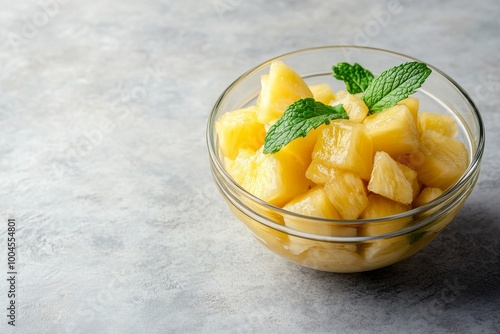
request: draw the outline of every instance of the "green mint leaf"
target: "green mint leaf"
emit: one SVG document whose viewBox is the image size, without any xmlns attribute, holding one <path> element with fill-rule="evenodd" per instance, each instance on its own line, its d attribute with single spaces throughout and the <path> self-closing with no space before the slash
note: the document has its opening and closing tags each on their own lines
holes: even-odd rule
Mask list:
<svg viewBox="0 0 500 334">
<path fill-rule="evenodd" d="M 412 234 L 407 237 L 409 244 L 411 245 L 415 243 L 421 239 L 427 232 L 425 231 L 420 231 L 422 232 L 417 232 Z"/>
<path fill-rule="evenodd" d="M 330 120 L 339 119 L 348 119 L 348 116 L 342 105 L 330 106 L 322 103 L 311 98 L 305 98 L 295 102 L 289 106 L 275 124 L 271 126 L 265 138 L 263 154 L 276 153 L 284 146 L 293 140 L 297 138 L 306 136 L 311 129 L 316 128 L 323 124 L 329 124 Z"/>
<path fill-rule="evenodd" d="M 372 82 L 364 92 L 362 98 L 368 107 L 371 114 L 393 106 L 398 102 L 412 94 L 422 85 L 426 78 L 430 75 L 431 71 L 426 64 L 418 62 L 407 62 L 389 69 L 383 72 L 377 77 Z"/>
<path fill-rule="evenodd" d="M 344 81 L 347 91 L 351 94 L 363 93 L 370 84 L 374 78 L 373 74 L 369 71 L 365 69 L 357 63 L 353 65 L 345 62 L 342 62 L 332 67 L 334 77 L 339 80 Z"/>
</svg>

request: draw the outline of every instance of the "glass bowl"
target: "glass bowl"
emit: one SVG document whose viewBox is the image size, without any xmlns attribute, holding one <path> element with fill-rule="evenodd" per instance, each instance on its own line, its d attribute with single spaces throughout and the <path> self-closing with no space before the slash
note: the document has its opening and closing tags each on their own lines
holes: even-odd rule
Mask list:
<svg viewBox="0 0 500 334">
<path fill-rule="evenodd" d="M 224 113 L 255 104 L 261 88 L 261 75 L 268 73 L 272 61 L 280 59 L 301 75 L 308 84 L 329 83 L 335 92 L 346 87 L 331 76 L 331 66 L 340 62 L 359 63 L 376 75 L 389 68 L 405 62 L 417 60 L 408 56 L 380 49 L 348 46 L 327 46 L 301 50 L 283 55 L 265 62 L 243 74 L 224 91 L 213 107 L 207 126 L 207 142 L 211 169 L 216 185 L 233 213 L 252 233 L 257 240 L 274 252 L 291 261 L 313 269 L 335 272 L 356 272 L 372 270 L 390 265 L 402 260 L 418 251 L 436 237 L 454 218 L 474 187 L 478 178 L 485 139 L 484 127 L 479 112 L 466 92 L 446 74 L 431 66 L 432 72 L 423 85 L 413 96 L 420 98 L 420 110 L 452 115 L 459 125 L 458 139 L 462 141 L 468 150 L 470 163 L 461 178 L 438 198 L 422 206 L 398 215 L 375 219 L 355 220 L 332 220 L 299 215 L 269 204 L 252 195 L 235 182 L 223 167 L 223 158 L 218 147 L 217 136 L 214 130 L 214 123 Z M 285 221 L 301 223 L 285 225 Z M 299 230 L 289 226 L 302 226 Z"/>
</svg>

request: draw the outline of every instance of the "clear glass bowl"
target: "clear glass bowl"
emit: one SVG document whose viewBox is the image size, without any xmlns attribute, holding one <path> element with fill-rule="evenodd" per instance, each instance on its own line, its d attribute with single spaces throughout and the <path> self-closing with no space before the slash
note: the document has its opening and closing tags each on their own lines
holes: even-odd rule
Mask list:
<svg viewBox="0 0 500 334">
<path fill-rule="evenodd" d="M 213 123 L 224 113 L 255 104 L 261 87 L 261 75 L 269 72 L 272 60 L 281 59 L 301 75 L 308 84 L 329 83 L 335 92 L 346 87 L 331 76 L 331 66 L 339 62 L 359 63 L 376 75 L 389 68 L 415 59 L 401 54 L 374 48 L 339 46 L 328 46 L 295 51 L 267 61 L 243 74 L 224 91 L 214 106 L 208 121 L 207 132 L 207 141 L 212 173 L 217 186 L 234 215 L 243 222 L 257 239 L 269 249 L 289 260 L 304 266 L 324 271 L 339 272 L 360 272 L 388 266 L 404 259 L 418 251 L 438 235 L 454 218 L 478 180 L 485 139 L 484 127 L 479 112 L 466 92 L 448 76 L 434 67 L 429 66 L 433 71 L 424 84 L 413 96 L 420 98 L 420 110 L 453 115 L 459 124 L 459 139 L 463 141 L 469 152 L 470 163 L 462 177 L 441 196 L 425 205 L 401 214 L 378 219 L 356 220 L 330 220 L 299 215 L 269 204 L 253 196 L 236 183 L 224 169 Z M 284 220 L 300 222 L 301 230 L 293 229 L 284 224 Z"/>
</svg>

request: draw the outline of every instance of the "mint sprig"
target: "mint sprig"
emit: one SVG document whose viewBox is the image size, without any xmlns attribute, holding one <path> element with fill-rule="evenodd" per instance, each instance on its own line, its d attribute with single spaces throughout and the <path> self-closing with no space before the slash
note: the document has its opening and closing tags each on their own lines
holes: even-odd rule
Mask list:
<svg viewBox="0 0 500 334">
<path fill-rule="evenodd" d="M 332 67 L 333 75 L 336 79 L 343 81 L 346 85 L 347 91 L 351 94 L 355 94 L 364 92 L 370 84 L 374 78 L 373 74 L 369 70 L 365 69 L 357 63 L 353 65 L 345 62 L 342 62 Z"/>
<path fill-rule="evenodd" d="M 330 106 L 322 103 L 311 98 L 305 98 L 297 101 L 292 104 L 286 109 L 284 113 L 273 126 L 271 126 L 265 138 L 263 153 L 273 153 L 277 152 L 284 146 L 293 140 L 297 138 L 306 136 L 310 130 L 314 129 L 323 124 L 329 124 L 331 120 L 338 119 L 348 119 L 348 116 L 342 105 Z"/>
<path fill-rule="evenodd" d="M 407 62 L 389 69 L 383 72 L 373 80 L 364 92 L 362 98 L 369 109 L 370 114 L 375 113 L 395 105 L 399 102 L 415 92 L 423 83 L 430 74 L 431 70 L 426 64 L 418 62 Z"/>
</svg>

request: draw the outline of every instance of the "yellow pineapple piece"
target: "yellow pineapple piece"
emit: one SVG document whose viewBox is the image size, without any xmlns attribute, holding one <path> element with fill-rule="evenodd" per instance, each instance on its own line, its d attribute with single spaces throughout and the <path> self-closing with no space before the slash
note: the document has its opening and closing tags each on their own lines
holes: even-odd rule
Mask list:
<svg viewBox="0 0 500 334">
<path fill-rule="evenodd" d="M 407 98 L 402 100 L 397 103 L 399 105 L 404 105 L 408 108 L 411 113 L 413 117 L 414 122 L 418 130 L 418 123 L 419 103 L 419 98 L 409 97 Z"/>
<path fill-rule="evenodd" d="M 329 104 L 331 101 L 335 100 L 335 95 L 329 84 L 323 83 L 319 84 L 309 85 L 309 88 L 311 91 L 315 100 L 321 102 L 325 104 Z"/>
<path fill-rule="evenodd" d="M 398 163 L 390 157 L 390 155 L 383 151 L 379 151 L 375 153 L 373 169 L 367 189 L 374 193 L 378 194 L 395 201 L 405 204 L 411 204 L 414 196 L 413 182 L 407 179 L 404 172 L 400 168 Z"/>
<path fill-rule="evenodd" d="M 267 78 L 262 78 L 261 82 L 263 83 L 259 99 L 259 106 L 257 114 L 257 118 L 260 123 L 270 123 L 281 117 L 287 107 L 297 100 L 308 97 L 314 97 L 308 86 L 300 76 L 292 69 L 282 61 L 277 60 L 272 63 Z"/>
<path fill-rule="evenodd" d="M 296 138 L 286 145 L 282 147 L 280 151 L 285 151 L 293 155 L 300 160 L 303 165 L 307 166 L 311 163 L 312 159 L 312 152 L 316 143 L 318 135 L 323 129 L 324 125 L 322 125 L 315 129 L 310 130 L 305 137 Z"/>
<path fill-rule="evenodd" d="M 231 177 L 240 185 L 244 182 L 246 175 L 249 175 L 256 168 L 255 163 L 255 151 L 248 149 L 240 149 L 235 159 L 224 157 L 224 167 Z"/>
<path fill-rule="evenodd" d="M 313 160 L 310 164 L 306 171 L 306 177 L 315 183 L 323 185 L 329 181 L 333 176 L 335 172 L 335 168 L 330 167 L 323 164 L 317 160 Z"/>
<path fill-rule="evenodd" d="M 428 130 L 433 130 L 444 135 L 448 137 L 454 138 L 458 133 L 458 126 L 453 116 L 449 115 L 429 113 L 430 112 L 420 112 L 418 117 L 419 123 L 420 132 L 423 133 Z"/>
<path fill-rule="evenodd" d="M 411 205 L 408 205 L 397 202 L 377 194 L 370 194 L 368 197 L 368 204 L 364 211 L 361 213 L 360 218 L 365 219 L 381 218 L 402 213 L 412 209 Z M 413 220 L 410 217 L 393 220 L 389 220 L 371 223 L 361 225 L 360 231 L 362 236 L 371 236 L 384 234 L 400 230 L 406 226 Z"/>
<path fill-rule="evenodd" d="M 412 169 L 405 165 L 401 163 L 396 161 L 397 164 L 400 169 L 405 177 L 412 186 L 413 192 L 413 200 L 420 192 L 420 183 L 418 182 L 417 173 Z"/>
<path fill-rule="evenodd" d="M 367 264 L 373 268 L 382 267 L 395 263 L 408 256 L 413 251 L 412 247 L 409 243 L 407 236 L 398 236 L 393 238 L 383 239 L 377 239 L 365 246 L 362 253 Z"/>
<path fill-rule="evenodd" d="M 358 123 L 342 120 L 333 121 L 327 126 L 325 126 L 319 134 L 312 155 L 313 160 L 326 166 L 351 171 L 357 174 L 364 180 L 369 180 L 373 161 L 373 156 L 372 143 L 370 138 L 367 134 L 364 126 Z"/>
<path fill-rule="evenodd" d="M 267 85 L 269 78 L 269 74 L 264 74 L 262 75 L 261 76 L 261 94 L 258 95 L 256 103 L 256 106 L 260 106 L 261 102 L 262 91 L 267 90 Z M 267 129 L 266 130 L 267 132 Z"/>
<path fill-rule="evenodd" d="M 410 167 L 417 171 L 417 175 L 419 181 L 429 187 L 436 187 L 444 190 L 455 183 L 462 175 L 465 171 L 468 165 L 469 161 L 468 151 L 463 143 L 455 139 L 446 136 L 432 130 L 427 130 L 422 134 L 421 139 L 422 146 L 420 151 L 415 153 L 414 158 L 409 159 Z"/>
<path fill-rule="evenodd" d="M 306 253 L 304 252 L 305 257 L 299 261 L 302 265 L 324 271 L 343 272 L 353 272 L 366 270 L 366 264 L 362 255 L 358 253 L 357 248 L 355 244 L 325 243 L 315 242 L 318 246 L 309 247 Z"/>
<path fill-rule="evenodd" d="M 300 238 L 290 235 L 288 243 L 286 247 L 294 261 L 306 266 L 317 269 L 337 272 L 350 271 L 363 268 L 364 259 L 358 252 L 356 244 L 345 244 L 316 241 L 304 238 Z M 289 203 L 297 213 L 315 216 L 320 216 L 332 219 L 341 219 L 337 211 L 331 211 L 332 205 L 326 197 L 324 192 L 321 186 L 316 186 L 304 195 L 300 195 Z M 305 218 L 293 217 L 285 215 L 285 225 L 298 230 L 315 234 L 342 237 L 355 237 L 357 234 L 357 227 L 351 226 L 346 227 L 343 223 L 327 222 L 323 223 Z M 285 208 L 290 209 L 288 203 Z M 318 207 L 323 209 L 318 211 Z"/>
<path fill-rule="evenodd" d="M 368 201 L 365 186 L 361 178 L 354 173 L 348 171 L 336 170 L 332 178 L 325 184 L 324 189 L 326 195 L 330 201 L 335 207 L 344 219 L 357 219 L 361 212 L 366 208 Z"/>
<path fill-rule="evenodd" d="M 360 123 L 364 120 L 367 115 L 369 110 L 368 108 L 360 96 L 350 94 L 345 91 L 338 91 L 337 94 L 337 99 L 331 104 L 332 106 L 342 104 L 349 117 L 349 120 L 355 122 Z"/>
<path fill-rule="evenodd" d="M 376 194 L 370 194 L 368 197 L 368 205 L 362 213 L 360 217 L 362 219 L 367 219 L 380 218 L 398 214 L 405 212 L 411 209 L 411 205 L 404 204 L 389 199 L 383 196 Z M 371 235 L 370 233 L 366 235 Z"/>
<path fill-rule="evenodd" d="M 315 186 L 307 192 L 296 197 L 284 206 L 283 209 L 306 216 L 339 220 L 343 218 L 329 200 L 322 186 Z M 355 227 L 350 227 L 338 226 L 333 223 L 313 221 L 303 218 L 285 215 L 284 219 L 285 225 L 299 231 L 316 234 L 330 236 L 356 236 L 357 231 Z"/>
<path fill-rule="evenodd" d="M 227 159 L 225 164 L 226 168 L 235 181 L 241 185 L 246 190 L 255 196 L 273 205 L 280 206 L 284 205 L 296 196 L 307 191 L 312 184 L 305 176 L 305 171 L 307 167 L 302 164 L 295 156 L 285 151 L 272 154 L 263 154 L 262 148 L 254 152 L 247 150 L 240 150 L 234 161 Z"/>
<path fill-rule="evenodd" d="M 257 121 L 256 111 L 257 107 L 253 106 L 251 107 L 237 110 L 223 114 L 215 123 L 215 130 L 217 134 L 219 147 L 223 156 L 232 159 L 234 159 L 238 153 L 239 149 L 249 149 L 255 151 L 263 145 L 266 132 L 264 126 Z"/>
<path fill-rule="evenodd" d="M 341 219 L 340 215 L 333 205 L 328 199 L 322 187 L 317 185 L 305 193 L 299 195 L 293 199 L 283 207 L 283 209 L 307 216 L 334 219 Z M 285 218 L 285 223 L 288 221 Z M 309 233 L 315 233 L 314 231 Z"/>
<path fill-rule="evenodd" d="M 398 237 L 383 239 L 379 239 L 365 245 L 362 252 L 366 262 L 380 266 L 388 265 L 399 260 L 408 254 L 411 250 L 408 240 L 406 236 L 400 236 Z M 369 202 L 367 207 L 361 215 L 362 219 L 381 218 L 402 213 L 411 209 L 411 206 L 396 202 L 376 194 L 370 194 L 368 197 Z M 411 223 L 412 217 L 406 217 L 364 224 L 360 228 L 360 234 L 364 236 L 372 236 L 381 235 L 397 231 L 403 229 Z"/>
<path fill-rule="evenodd" d="M 413 203 L 413 207 L 415 208 L 421 206 L 430 202 L 440 196 L 443 192 L 440 188 L 429 187 L 425 187 L 421 192 L 414 200 Z"/>
<path fill-rule="evenodd" d="M 367 116 L 363 122 L 367 129 L 368 134 L 373 141 L 373 151 L 384 151 L 396 159 L 401 155 L 408 154 L 417 151 L 420 145 L 418 131 L 412 115 L 408 108 L 404 105 L 397 105 L 380 112 Z"/>
</svg>

